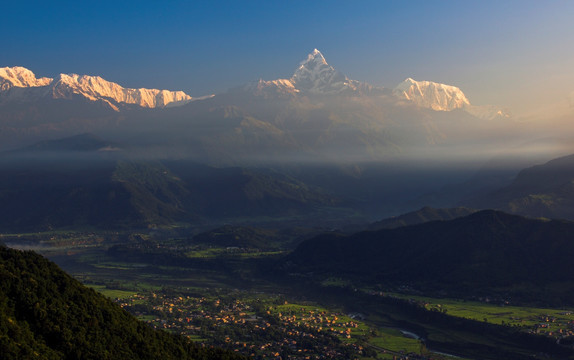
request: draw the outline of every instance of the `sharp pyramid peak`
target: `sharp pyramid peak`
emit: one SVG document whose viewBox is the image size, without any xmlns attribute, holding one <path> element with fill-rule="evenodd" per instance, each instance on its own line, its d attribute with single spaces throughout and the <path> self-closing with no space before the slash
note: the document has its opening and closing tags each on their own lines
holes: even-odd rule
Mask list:
<svg viewBox="0 0 574 360">
<path fill-rule="evenodd" d="M 291 80 L 295 80 L 303 77 L 307 77 L 312 74 L 315 74 L 322 71 L 335 72 L 335 69 L 327 63 L 324 57 L 320 51 L 316 48 L 309 54 L 305 60 L 301 61 L 293 76 Z"/>
<path fill-rule="evenodd" d="M 314 49 L 298 67 L 291 78 L 289 79 L 296 89 L 309 93 L 322 94 L 333 94 L 356 90 L 356 82 L 347 78 L 345 75 L 336 70 L 327 63 L 323 55 L 318 49 Z"/>
<path fill-rule="evenodd" d="M 315 48 L 312 52 L 308 54 L 307 58 L 300 63 L 301 66 L 311 63 L 319 64 L 328 65 L 323 55 L 319 50 Z"/>
<path fill-rule="evenodd" d="M 409 77 L 408 77 L 400 83 L 394 88 L 397 90 L 405 91 L 407 90 L 412 86 L 419 83 L 413 79 Z"/>
</svg>

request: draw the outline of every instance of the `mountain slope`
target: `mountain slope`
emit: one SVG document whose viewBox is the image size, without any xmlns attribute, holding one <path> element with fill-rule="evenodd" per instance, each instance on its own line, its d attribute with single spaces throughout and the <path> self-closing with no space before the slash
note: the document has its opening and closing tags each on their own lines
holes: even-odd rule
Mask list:
<svg viewBox="0 0 574 360">
<path fill-rule="evenodd" d="M 553 218 L 574 219 L 574 154 L 552 160 L 544 164 L 531 167 L 521 171 L 510 185 L 481 198 L 472 199 L 466 203 L 470 206 L 498 208 L 502 210 L 527 216 Z"/>
<path fill-rule="evenodd" d="M 436 209 L 429 207 L 424 207 L 419 210 L 400 215 L 395 217 L 384 219 L 369 225 L 368 230 L 373 230 L 390 229 L 405 226 L 415 225 L 432 221 L 445 221 L 469 215 L 477 211 L 466 208 L 458 208 Z"/>
<path fill-rule="evenodd" d="M 200 348 L 181 337 L 177 337 L 162 331 L 156 331 L 136 319 L 107 298 L 84 286 L 66 274 L 53 263 L 32 252 L 23 252 L 0 246 L 0 319 L 0 351 L 3 359 L 172 359 L 238 359 L 242 357 L 218 349 L 208 348 Z"/>
<path fill-rule="evenodd" d="M 570 260 L 574 255 L 574 243 L 571 238 L 574 228 L 574 223 L 569 222 L 533 220 L 490 210 L 486 210 L 449 221 L 438 221 L 398 228 L 359 233 L 349 236 L 324 235 L 301 243 L 289 259 L 293 268 L 300 272 L 310 271 L 320 274 L 351 277 L 360 282 L 391 284 L 412 284 L 415 288 L 446 291 L 452 294 L 477 295 L 483 293 L 501 293 L 554 304 L 571 303 L 574 292 L 574 271 L 570 265 Z"/>
</svg>

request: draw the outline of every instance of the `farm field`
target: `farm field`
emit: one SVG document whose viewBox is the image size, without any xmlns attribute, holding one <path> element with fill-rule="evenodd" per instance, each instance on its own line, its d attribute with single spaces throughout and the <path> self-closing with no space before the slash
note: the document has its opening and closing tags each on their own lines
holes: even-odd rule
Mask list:
<svg viewBox="0 0 574 360">
<path fill-rule="evenodd" d="M 574 310 L 570 308 L 558 309 L 530 307 L 528 306 L 514 306 L 503 303 L 490 303 L 485 298 L 483 302 L 475 301 L 468 301 L 452 299 L 440 299 L 421 296 L 414 296 L 394 293 L 386 296 L 390 296 L 415 301 L 431 311 L 441 312 L 451 316 L 513 327 L 519 327 L 529 332 L 551 336 L 558 338 L 574 335 Z"/>
</svg>

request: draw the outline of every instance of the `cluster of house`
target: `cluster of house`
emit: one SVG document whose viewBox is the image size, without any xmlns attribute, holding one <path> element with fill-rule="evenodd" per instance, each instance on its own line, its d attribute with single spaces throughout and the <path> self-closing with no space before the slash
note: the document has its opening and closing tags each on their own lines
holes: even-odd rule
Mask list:
<svg viewBox="0 0 574 360">
<path fill-rule="evenodd" d="M 555 337 L 559 339 L 565 337 L 574 336 L 574 320 L 570 320 L 560 319 L 550 315 L 542 315 L 537 318 L 540 322 L 534 325 L 530 332 Z M 563 312 L 558 315 L 569 316 L 573 313 L 569 312 Z"/>
<path fill-rule="evenodd" d="M 296 314 L 281 313 L 270 307 L 258 314 L 246 301 L 185 297 L 168 297 L 161 294 L 152 293 L 148 295 L 140 294 L 121 301 L 120 305 L 129 310 L 133 307 L 133 312 L 156 328 L 168 329 L 210 345 L 223 346 L 249 356 L 265 359 L 285 358 L 294 359 L 336 359 L 346 357 L 339 348 L 332 346 L 333 339 L 351 338 L 352 331 L 360 325 L 345 315 L 324 311 L 303 309 Z M 360 353 L 364 350 L 360 345 L 338 341 L 339 346 L 346 347 L 349 353 Z M 147 303 L 148 312 L 134 305 Z"/>
<path fill-rule="evenodd" d="M 347 338 L 351 338 L 352 330 L 358 328 L 359 324 L 357 322 L 347 319 L 341 321 L 338 317 L 343 315 L 336 313 L 329 313 L 325 311 L 318 311 L 302 308 L 301 308 L 295 313 L 285 314 L 285 315 L 280 312 L 277 315 L 278 319 L 286 324 L 289 324 L 309 329 L 313 329 L 319 332 L 324 331 L 332 333 L 333 335 Z M 271 314 L 270 309 L 266 313 Z"/>
</svg>

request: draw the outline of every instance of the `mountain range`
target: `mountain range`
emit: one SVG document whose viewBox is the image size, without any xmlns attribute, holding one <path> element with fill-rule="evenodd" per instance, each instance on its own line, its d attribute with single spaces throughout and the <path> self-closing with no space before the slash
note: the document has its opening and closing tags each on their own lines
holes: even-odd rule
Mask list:
<svg viewBox="0 0 574 360">
<path fill-rule="evenodd" d="M 320 51 L 315 48 L 295 71 L 290 79 L 280 79 L 269 81 L 262 80 L 244 87 L 258 94 L 269 94 L 274 92 L 280 94 L 314 94 L 327 95 L 331 94 L 392 93 L 419 106 L 439 111 L 449 111 L 461 108 L 480 117 L 488 118 L 509 117 L 501 110 L 488 114 L 488 107 L 479 112 L 478 107 L 473 107 L 462 91 L 458 87 L 427 81 L 418 81 L 408 78 L 391 90 L 350 79 L 329 65 Z M 105 103 L 114 110 L 119 111 L 118 105 L 136 105 L 146 108 L 158 108 L 183 105 L 195 99 L 181 91 L 162 90 L 141 88 L 137 89 L 126 88 L 97 76 L 70 74 L 61 74 L 56 78 L 38 77 L 30 70 L 20 66 L 0 68 L 0 103 L 35 101 L 42 98 L 65 99 L 83 98 L 92 101 Z M 210 98 L 212 94 L 198 99 Z"/>
<path fill-rule="evenodd" d="M 328 64 L 321 52 L 315 49 L 299 65 L 289 79 L 259 80 L 215 95 L 193 98 L 181 91 L 126 88 L 97 76 L 62 74 L 54 78 L 38 77 L 31 71 L 20 66 L 0 68 L 0 149 L 13 149 L 45 140 L 55 139 L 87 132 L 133 145 L 148 155 L 170 157 L 194 157 L 208 163 L 229 164 L 302 160 L 339 162 L 376 161 L 403 157 L 426 148 L 438 149 L 445 145 L 467 143 L 469 138 L 489 138 L 487 133 L 515 127 L 506 111 L 490 106 L 474 106 L 459 88 L 429 81 L 406 80 L 393 89 L 382 88 L 351 79 Z"/>
</svg>

